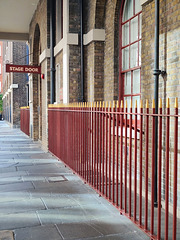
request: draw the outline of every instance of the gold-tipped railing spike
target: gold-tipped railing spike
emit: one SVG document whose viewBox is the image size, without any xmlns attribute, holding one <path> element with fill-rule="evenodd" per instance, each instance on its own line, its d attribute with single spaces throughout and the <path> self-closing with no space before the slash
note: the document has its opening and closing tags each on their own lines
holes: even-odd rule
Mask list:
<svg viewBox="0 0 180 240">
<path fill-rule="evenodd" d="M 117 108 L 119 108 L 119 101 L 117 99 Z"/>
<path fill-rule="evenodd" d="M 141 98 L 140 103 L 140 107 L 142 110 L 143 106 L 143 100 Z"/>
<path fill-rule="evenodd" d="M 137 99 L 135 102 L 135 108 L 137 108 Z"/>
<path fill-rule="evenodd" d="M 102 102 L 100 100 L 100 108 L 102 108 Z"/>
<path fill-rule="evenodd" d="M 121 108 L 123 108 L 123 100 L 121 100 Z"/>
<path fill-rule="evenodd" d="M 175 108 L 178 108 L 178 98 L 175 98 Z"/>
<path fill-rule="evenodd" d="M 97 108 L 99 108 L 99 102 L 97 102 Z"/>
<path fill-rule="evenodd" d="M 106 101 L 106 108 L 108 108 L 108 101 Z"/>
<path fill-rule="evenodd" d="M 111 110 L 112 105 L 111 101 L 109 101 L 109 107 Z"/>
<path fill-rule="evenodd" d="M 128 108 L 127 103 L 127 99 L 125 102 L 125 108 L 127 109 Z"/>
<path fill-rule="evenodd" d="M 166 108 L 170 108 L 170 102 L 169 98 L 167 98 L 166 103 Z"/>
<path fill-rule="evenodd" d="M 104 105 L 101 107 L 105 108 L 105 103 L 104 100 L 102 105 Z"/>
<path fill-rule="evenodd" d="M 149 107 L 149 102 L 147 98 L 146 100 L 146 109 L 150 108 Z"/>
<path fill-rule="evenodd" d="M 155 100 L 153 98 L 152 104 L 152 108 L 155 109 Z"/>
<path fill-rule="evenodd" d="M 113 108 L 115 108 L 115 101 L 113 101 Z"/>
<path fill-rule="evenodd" d="M 162 99 L 160 97 L 159 102 L 159 108 L 162 108 Z"/>
</svg>

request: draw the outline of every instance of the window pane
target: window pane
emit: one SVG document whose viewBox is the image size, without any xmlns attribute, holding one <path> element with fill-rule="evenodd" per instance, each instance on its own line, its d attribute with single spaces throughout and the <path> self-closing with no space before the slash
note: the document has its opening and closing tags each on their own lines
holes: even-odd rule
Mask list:
<svg viewBox="0 0 180 240">
<path fill-rule="evenodd" d="M 131 98 L 132 97 L 124 97 L 124 107 L 126 106 L 126 102 L 127 100 L 127 105 L 128 109 L 127 107 L 128 113 L 130 112 Z M 128 114 L 128 120 L 130 118 Z"/>
<path fill-rule="evenodd" d="M 133 94 L 141 93 L 140 92 L 140 69 L 133 71 Z"/>
<path fill-rule="evenodd" d="M 132 100 L 133 112 L 135 112 L 135 105 L 137 99 L 137 111 L 139 114 L 140 102 L 140 96 L 136 96 L 132 97 Z M 140 119 L 140 116 L 138 116 L 137 119 Z M 133 118 L 134 118 L 134 117 L 133 116 Z"/>
<path fill-rule="evenodd" d="M 131 94 L 131 72 L 128 72 L 124 74 L 124 94 Z"/>
<path fill-rule="evenodd" d="M 141 41 L 139 41 L 139 66 L 141 66 Z"/>
<path fill-rule="evenodd" d="M 126 70 L 129 69 L 129 47 L 125 48 L 122 50 L 122 70 Z"/>
<path fill-rule="evenodd" d="M 131 42 L 133 42 L 137 40 L 138 40 L 138 16 L 134 18 L 131 20 Z"/>
<path fill-rule="evenodd" d="M 122 28 L 122 45 L 124 46 L 129 44 L 129 22 L 125 24 L 124 24 Z"/>
<path fill-rule="evenodd" d="M 142 11 L 142 7 L 139 0 L 135 0 L 135 14 L 141 11 Z"/>
<path fill-rule="evenodd" d="M 131 51 L 130 64 L 131 69 L 132 68 L 138 66 L 138 43 L 134 43 L 136 44 L 131 45 Z"/>
<path fill-rule="evenodd" d="M 142 14 L 140 14 L 139 17 L 139 38 L 143 37 L 142 36 Z"/>
<path fill-rule="evenodd" d="M 133 16 L 133 0 L 126 0 L 125 6 L 124 9 L 123 18 L 123 22 L 124 22 Z"/>
</svg>

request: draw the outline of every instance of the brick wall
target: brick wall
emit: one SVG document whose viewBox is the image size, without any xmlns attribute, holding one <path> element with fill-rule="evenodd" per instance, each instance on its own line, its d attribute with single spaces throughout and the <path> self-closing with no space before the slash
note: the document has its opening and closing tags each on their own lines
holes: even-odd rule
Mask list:
<svg viewBox="0 0 180 240">
<path fill-rule="evenodd" d="M 13 120 L 12 124 L 15 126 L 20 127 L 20 107 L 25 106 L 27 106 L 26 88 L 27 78 L 27 74 L 21 73 L 13 73 L 13 84 L 18 84 L 18 88 L 13 89 L 13 114 L 12 118 Z M 19 65 L 25 65 L 26 63 L 27 47 L 26 43 L 22 42 L 13 42 L 13 63 Z"/>
<path fill-rule="evenodd" d="M 33 131 L 32 135 L 35 140 L 39 139 L 42 140 L 42 145 L 46 150 L 48 145 L 47 140 L 48 140 L 47 131 L 48 127 L 47 116 L 47 106 L 50 101 L 50 63 L 49 59 L 45 59 L 41 64 L 42 72 L 46 76 L 44 80 L 41 80 L 40 77 L 34 74 L 33 77 L 33 96 L 31 93 L 31 99 L 34 105 L 29 107 L 33 109 L 33 119 L 31 123 Z M 49 30 L 50 32 L 49 21 L 49 6 L 46 5 L 50 3 L 44 0 L 40 0 L 36 10 L 31 21 L 29 33 L 30 37 L 29 39 L 30 47 L 30 52 L 33 53 L 30 58 L 30 62 L 33 64 L 39 64 L 39 57 L 41 53 L 45 50 L 49 48 L 50 44 L 50 37 Z"/>
</svg>

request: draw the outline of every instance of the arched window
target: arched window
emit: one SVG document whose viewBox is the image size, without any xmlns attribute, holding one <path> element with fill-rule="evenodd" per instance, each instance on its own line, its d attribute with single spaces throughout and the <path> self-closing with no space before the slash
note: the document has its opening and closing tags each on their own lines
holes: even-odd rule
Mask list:
<svg viewBox="0 0 180 240">
<path fill-rule="evenodd" d="M 120 66 L 120 99 L 127 100 L 129 107 L 131 99 L 134 107 L 136 99 L 139 104 L 140 99 L 141 71 L 141 23 L 142 11 L 141 6 L 139 0 L 125 0 L 123 10 L 121 17 L 121 27 L 120 31 L 121 33 L 121 40 L 120 53 L 121 57 Z"/>
</svg>

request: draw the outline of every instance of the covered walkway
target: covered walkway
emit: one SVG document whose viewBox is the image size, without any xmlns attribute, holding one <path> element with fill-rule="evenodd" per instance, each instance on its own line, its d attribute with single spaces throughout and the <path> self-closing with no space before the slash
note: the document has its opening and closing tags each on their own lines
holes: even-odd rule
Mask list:
<svg viewBox="0 0 180 240">
<path fill-rule="evenodd" d="M 124 216 L 119 214 L 119 211 L 104 199 L 99 197 L 98 194 L 87 185 L 77 176 L 61 162 L 50 154 L 42 150 L 38 142 L 34 142 L 18 129 L 12 129 L 5 121 L 0 121 L 0 239 L 32 240 L 89 239 L 110 239 L 114 240 L 119 239 L 125 239 L 142 240 L 150 239 L 130 221 Z"/>
</svg>

